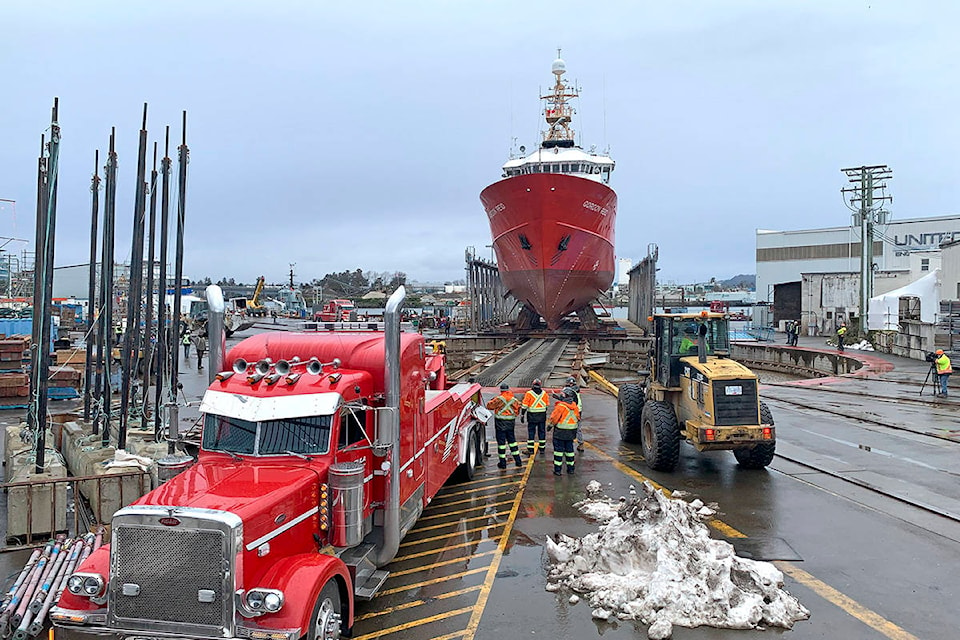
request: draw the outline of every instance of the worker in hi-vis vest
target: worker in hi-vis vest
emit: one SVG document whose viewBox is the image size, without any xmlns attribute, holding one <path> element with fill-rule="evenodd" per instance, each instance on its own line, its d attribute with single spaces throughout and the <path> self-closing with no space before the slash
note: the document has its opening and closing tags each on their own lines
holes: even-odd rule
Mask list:
<svg viewBox="0 0 960 640">
<path fill-rule="evenodd" d="M 573 474 L 575 470 L 575 461 L 574 442 L 579 422 L 579 410 L 576 404 L 576 392 L 570 388 L 564 388 L 562 398 L 557 403 L 548 420 L 548 429 L 553 429 L 554 467 L 553 475 L 560 476 L 565 463 L 568 474 Z"/>
<path fill-rule="evenodd" d="M 535 379 L 532 384 L 532 388 L 525 393 L 521 405 L 521 423 L 526 420 L 528 429 L 527 454 L 532 456 L 538 443 L 540 455 L 545 455 L 546 441 L 546 421 L 549 404 L 549 396 L 542 388 L 540 379 Z"/>
<path fill-rule="evenodd" d="M 519 450 L 515 437 L 515 422 L 520 410 L 520 402 L 509 389 L 509 385 L 503 382 L 500 386 L 501 393 L 486 404 L 486 408 L 494 412 L 495 431 L 498 448 L 498 467 L 504 470 L 507 466 L 506 458 L 508 444 L 517 468 L 522 466 Z"/>
<path fill-rule="evenodd" d="M 935 360 L 937 376 L 940 387 L 940 394 L 944 397 L 948 397 L 948 381 L 952 371 L 950 358 L 946 355 L 942 349 L 938 349 L 935 355 L 937 356 Z"/>
</svg>

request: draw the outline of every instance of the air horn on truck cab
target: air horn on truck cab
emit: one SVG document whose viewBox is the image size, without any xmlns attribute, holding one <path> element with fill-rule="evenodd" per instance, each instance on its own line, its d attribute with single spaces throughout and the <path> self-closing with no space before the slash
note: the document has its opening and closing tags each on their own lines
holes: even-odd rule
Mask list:
<svg viewBox="0 0 960 640">
<path fill-rule="evenodd" d="M 288 360 L 280 360 L 275 363 L 269 358 L 265 358 L 252 365 L 243 358 L 238 358 L 233 362 L 232 371 L 224 371 L 217 374 L 216 379 L 222 381 L 227 380 L 235 374 L 247 375 L 247 383 L 254 384 L 266 378 L 269 385 L 278 382 L 281 377 L 285 377 L 287 384 L 294 384 L 303 374 L 293 372 L 294 367 L 305 366 L 306 373 L 313 375 L 320 375 L 325 367 L 329 366 L 336 370 L 340 368 L 341 360 L 335 357 L 330 363 L 321 363 L 316 356 L 304 362 L 296 356 Z"/>
</svg>

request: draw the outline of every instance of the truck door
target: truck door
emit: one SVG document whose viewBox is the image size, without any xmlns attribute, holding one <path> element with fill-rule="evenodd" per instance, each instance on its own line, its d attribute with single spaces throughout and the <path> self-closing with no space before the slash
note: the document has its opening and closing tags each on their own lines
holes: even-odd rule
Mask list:
<svg viewBox="0 0 960 640">
<path fill-rule="evenodd" d="M 364 465 L 364 484 L 363 511 L 365 519 L 370 517 L 371 510 L 370 506 L 372 493 L 371 482 L 373 478 L 373 453 L 366 436 L 373 437 L 372 429 L 373 417 L 372 412 L 360 407 L 347 405 L 342 407 L 339 414 L 337 440 L 337 449 L 334 462 L 358 462 Z"/>
</svg>

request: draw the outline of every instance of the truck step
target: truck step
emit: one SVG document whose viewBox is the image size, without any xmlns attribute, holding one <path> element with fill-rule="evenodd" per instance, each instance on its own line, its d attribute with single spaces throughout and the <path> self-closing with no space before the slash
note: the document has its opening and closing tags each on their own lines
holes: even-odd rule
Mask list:
<svg viewBox="0 0 960 640">
<path fill-rule="evenodd" d="M 375 570 L 367 576 L 365 581 L 362 584 L 358 583 L 354 590 L 355 598 L 362 600 L 372 600 L 389 576 L 389 572 L 385 570 Z"/>
</svg>

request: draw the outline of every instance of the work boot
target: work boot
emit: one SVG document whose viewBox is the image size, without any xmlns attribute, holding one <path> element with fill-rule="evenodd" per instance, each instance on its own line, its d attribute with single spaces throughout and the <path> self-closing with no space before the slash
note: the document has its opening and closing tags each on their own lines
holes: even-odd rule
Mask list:
<svg viewBox="0 0 960 640">
<path fill-rule="evenodd" d="M 558 477 L 562 475 L 562 472 L 560 467 L 555 467 L 553 472 L 553 476 L 554 475 Z"/>
<path fill-rule="evenodd" d="M 567 468 L 567 472 L 570 476 L 575 474 L 575 469 L 574 465 L 568 465 Z"/>
<path fill-rule="evenodd" d="M 514 458 L 516 467 L 522 467 L 522 464 L 520 455 L 515 455 Z"/>
<path fill-rule="evenodd" d="M 506 461 L 505 459 L 502 459 L 498 462 L 497 467 L 501 469 L 505 469 L 507 468 Z"/>
<path fill-rule="evenodd" d="M 584 446 L 582 442 L 577 445 L 577 451 L 580 452 L 584 452 Z"/>
</svg>

